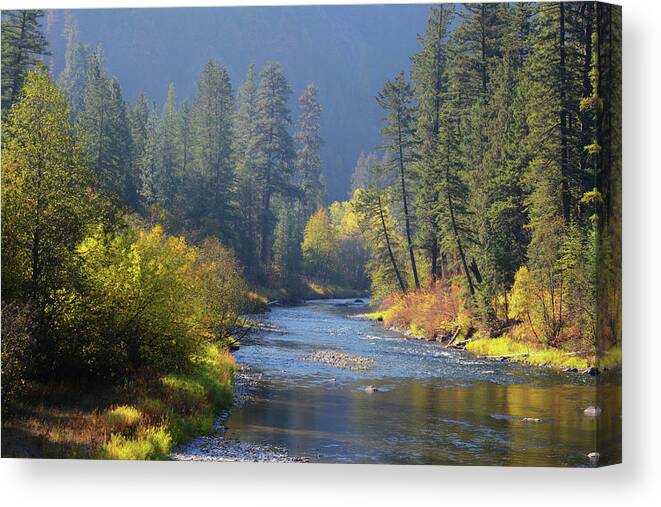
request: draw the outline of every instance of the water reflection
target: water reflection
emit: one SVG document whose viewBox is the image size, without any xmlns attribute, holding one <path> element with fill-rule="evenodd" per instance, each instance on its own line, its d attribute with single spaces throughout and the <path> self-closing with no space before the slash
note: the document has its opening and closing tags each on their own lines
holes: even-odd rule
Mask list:
<svg viewBox="0 0 661 507">
<path fill-rule="evenodd" d="M 424 355 L 430 346 L 442 350 L 436 345 L 403 339 L 395 349 L 365 347 L 361 338 L 366 332 L 379 334 L 379 329 L 363 322 L 347 320 L 340 312 L 308 307 L 273 312 L 272 320 L 288 329 L 286 334 L 260 336 L 240 352 L 239 359 L 264 373 L 250 400 L 234 410 L 228 422 L 227 437 L 288 448 L 291 454 L 305 456 L 320 462 L 477 465 L 548 466 L 591 466 L 586 454 L 598 449 L 602 454 L 600 465 L 621 461 L 621 388 L 617 377 L 601 386 L 598 401 L 596 384 L 577 377 L 549 373 L 513 365 L 473 364 L 462 354 L 448 357 Z M 334 345 L 343 350 L 358 349 L 380 362 L 381 368 L 359 373 L 306 362 L 300 349 L 327 348 Z M 583 409 L 598 402 L 603 411 L 597 419 L 583 415 Z M 412 366 L 411 361 L 398 347 L 426 358 Z M 378 392 L 365 392 L 365 385 L 377 386 Z M 314 312 L 320 312 L 322 318 L 314 319 Z M 598 428 L 602 441 L 597 442 Z M 301 330 L 308 335 L 302 340 Z"/>
</svg>

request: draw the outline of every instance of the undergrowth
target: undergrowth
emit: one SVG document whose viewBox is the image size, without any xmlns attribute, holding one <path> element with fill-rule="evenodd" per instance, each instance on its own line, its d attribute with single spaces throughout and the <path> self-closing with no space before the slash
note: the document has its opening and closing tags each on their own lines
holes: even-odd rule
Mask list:
<svg viewBox="0 0 661 507">
<path fill-rule="evenodd" d="M 45 457 L 143 460 L 166 459 L 173 449 L 196 435 L 213 433 L 216 412 L 230 406 L 232 401 L 232 382 L 235 370 L 235 361 L 228 351 L 214 345 L 205 345 L 200 353 L 192 357 L 190 366 L 186 371 L 157 377 L 144 375 L 117 387 L 97 390 L 61 383 L 38 386 L 30 399 L 23 404 L 13 418 L 3 418 L 2 457 Z"/>
</svg>

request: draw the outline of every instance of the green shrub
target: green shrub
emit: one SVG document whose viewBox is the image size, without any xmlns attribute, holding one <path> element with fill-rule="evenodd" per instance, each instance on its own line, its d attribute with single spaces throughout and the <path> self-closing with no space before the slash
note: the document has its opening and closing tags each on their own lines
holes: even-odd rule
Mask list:
<svg viewBox="0 0 661 507">
<path fill-rule="evenodd" d="M 33 357 L 35 346 L 31 331 L 33 326 L 29 307 L 25 305 L 2 303 L 1 371 L 2 393 L 2 408 L 3 414 L 7 414 L 14 402 L 22 397 L 26 392 L 29 386 L 30 375 L 33 364 Z"/>
</svg>

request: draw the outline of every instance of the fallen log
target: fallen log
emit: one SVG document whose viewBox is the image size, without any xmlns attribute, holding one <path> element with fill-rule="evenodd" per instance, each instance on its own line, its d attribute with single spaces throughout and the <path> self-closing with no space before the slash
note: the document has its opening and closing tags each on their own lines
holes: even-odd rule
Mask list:
<svg viewBox="0 0 661 507">
<path fill-rule="evenodd" d="M 472 341 L 471 337 L 468 339 L 464 340 L 451 345 L 447 345 L 446 348 L 460 349 L 464 349 L 468 343 Z"/>
<path fill-rule="evenodd" d="M 458 336 L 458 335 L 460 331 L 460 327 L 458 325 L 457 327 L 448 343 L 447 343 L 445 347 L 447 348 L 452 346 Z"/>
<path fill-rule="evenodd" d="M 478 356 L 479 358 L 486 359 L 505 359 L 515 357 L 523 357 L 538 356 L 543 354 L 518 353 L 513 353 L 515 354 L 495 355 L 484 355 Z"/>
</svg>

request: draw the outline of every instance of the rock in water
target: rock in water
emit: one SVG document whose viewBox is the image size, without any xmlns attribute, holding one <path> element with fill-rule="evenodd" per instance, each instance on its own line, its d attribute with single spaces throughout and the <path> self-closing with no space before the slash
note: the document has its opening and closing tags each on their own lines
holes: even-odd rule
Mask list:
<svg viewBox="0 0 661 507">
<path fill-rule="evenodd" d="M 593 417 L 597 417 L 601 415 L 602 411 L 601 407 L 595 406 L 590 406 L 585 409 L 584 410 L 584 414 L 587 416 Z"/>
<path fill-rule="evenodd" d="M 596 452 L 590 452 L 587 456 L 592 464 L 597 464 L 600 458 L 600 453 Z"/>
<path fill-rule="evenodd" d="M 372 367 L 376 363 L 373 359 L 369 357 L 351 355 L 342 352 L 330 350 L 322 350 L 314 352 L 305 359 L 330 365 L 338 368 L 342 368 L 354 370 L 366 370 Z"/>
<path fill-rule="evenodd" d="M 369 393 L 378 392 L 378 388 L 372 385 L 368 385 L 365 389 L 365 391 Z"/>
<path fill-rule="evenodd" d="M 594 366 L 592 366 L 583 371 L 583 374 L 594 376 L 598 375 L 600 373 L 598 368 Z"/>
</svg>

